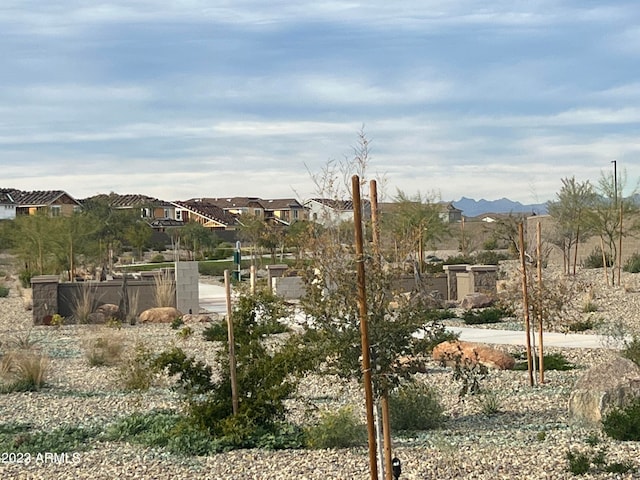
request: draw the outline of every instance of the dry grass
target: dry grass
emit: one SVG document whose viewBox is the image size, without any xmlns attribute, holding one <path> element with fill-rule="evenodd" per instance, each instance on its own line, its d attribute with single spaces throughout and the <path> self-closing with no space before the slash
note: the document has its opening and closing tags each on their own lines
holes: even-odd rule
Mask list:
<svg viewBox="0 0 640 480">
<path fill-rule="evenodd" d="M 175 306 L 175 286 L 172 273 L 166 270 L 163 270 L 154 276 L 154 299 L 157 307 L 171 307 Z"/>
<path fill-rule="evenodd" d="M 84 282 L 79 290 L 79 295 L 73 299 L 72 306 L 73 317 L 77 323 L 81 323 L 85 324 L 89 322 L 89 316 L 94 311 L 96 304 L 96 288 L 92 286 L 89 282 Z"/>
<path fill-rule="evenodd" d="M 0 386 L 0 391 L 4 392 L 31 391 L 38 391 L 44 386 L 49 368 L 49 361 L 48 357 L 40 353 L 28 350 L 16 351 L 7 352 L 0 361 L 0 378 L 2 378 L 2 383 Z"/>
<path fill-rule="evenodd" d="M 128 312 L 126 320 L 130 325 L 134 325 L 137 323 L 137 319 L 139 314 L 139 290 L 137 289 L 132 291 L 128 297 Z"/>
<path fill-rule="evenodd" d="M 112 366 L 118 364 L 121 360 L 126 345 L 123 333 L 114 331 L 113 329 L 106 328 L 98 334 L 88 338 L 83 342 L 85 351 L 85 356 L 90 366 Z"/>
</svg>

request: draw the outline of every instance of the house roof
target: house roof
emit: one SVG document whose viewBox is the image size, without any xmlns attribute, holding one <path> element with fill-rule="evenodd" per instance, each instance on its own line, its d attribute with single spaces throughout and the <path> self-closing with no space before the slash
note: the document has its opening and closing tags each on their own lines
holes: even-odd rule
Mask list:
<svg viewBox="0 0 640 480">
<path fill-rule="evenodd" d="M 262 200 L 263 204 L 267 210 L 282 210 L 294 208 L 298 208 L 300 209 L 304 208 L 302 204 L 295 199 L 290 198 L 286 199 L 272 199 Z"/>
<path fill-rule="evenodd" d="M 145 205 L 165 206 L 169 206 L 170 203 L 150 196 L 139 194 L 123 194 L 112 193 L 108 194 L 98 194 L 82 201 L 91 200 L 107 201 L 110 206 L 117 208 L 126 208 L 137 207 Z"/>
<path fill-rule="evenodd" d="M 316 202 L 320 204 L 336 210 L 349 211 L 353 210 L 353 200 L 342 200 L 322 198 L 312 198 L 310 201 Z"/>
<path fill-rule="evenodd" d="M 0 189 L 0 204 L 7 205 L 15 205 L 16 203 L 13 195 L 15 191 L 16 190 L 10 189 Z"/>
<path fill-rule="evenodd" d="M 187 202 L 197 202 L 209 204 L 217 206 L 223 209 L 246 208 L 265 208 L 262 204 L 263 200 L 257 197 L 221 197 L 219 198 L 205 197 L 203 198 L 196 198 L 188 200 Z"/>
<path fill-rule="evenodd" d="M 66 197 L 76 204 L 80 205 L 80 202 L 79 202 L 64 191 L 60 190 L 52 190 L 48 191 L 20 191 L 14 199 L 17 204 L 21 207 L 33 207 L 46 206 L 50 205 L 62 197 Z"/>
<path fill-rule="evenodd" d="M 237 222 L 236 216 L 226 211 L 220 207 L 209 202 L 189 200 L 187 201 L 183 201 L 171 202 L 175 205 L 197 214 L 211 221 L 227 226 L 235 225 Z"/>
</svg>

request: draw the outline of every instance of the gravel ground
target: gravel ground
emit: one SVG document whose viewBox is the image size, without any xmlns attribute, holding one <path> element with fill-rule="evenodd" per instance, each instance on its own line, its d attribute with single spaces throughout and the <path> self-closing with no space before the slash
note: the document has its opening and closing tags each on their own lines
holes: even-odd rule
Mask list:
<svg viewBox="0 0 640 480">
<path fill-rule="evenodd" d="M 451 371 L 434 363 L 417 379 L 437 388 L 448 419 L 442 428 L 407 438 L 394 435 L 392 453 L 402 461 L 402 479 L 562 479 L 575 478 L 567 469 L 566 451 L 593 450 L 587 443 L 588 438 L 600 435 L 600 442 L 595 448 L 606 448 L 607 462 L 632 461 L 636 470 L 625 474 L 602 473 L 586 474 L 582 478 L 640 478 L 640 443 L 611 441 L 598 432 L 573 424 L 567 416 L 567 403 L 572 386 L 585 369 L 614 356 L 616 351 L 606 349 L 547 349 L 548 354 L 559 350 L 580 369 L 562 372 L 547 371 L 545 385 L 529 387 L 527 373 L 519 371 L 492 371 L 482 385 L 497 396 L 500 406 L 498 414 L 483 414 L 483 396 L 458 399 L 459 384 L 452 380 Z M 263 451 L 259 450 L 241 450 L 204 457 L 178 458 L 159 450 L 122 443 L 99 442 L 87 451 L 67 453 L 66 457 L 32 457 L 30 464 L 18 463 L 6 455 L 0 463 L 0 478 L 31 479 L 99 479 L 127 478 L 152 479 L 369 479 L 367 449 Z M 5 345 L 27 335 L 37 340 L 35 346 L 51 356 L 49 386 L 40 392 L 0 394 L 1 423 L 30 422 L 45 431 L 63 425 L 106 425 L 129 413 L 160 408 L 179 408 L 178 398 L 166 388 L 158 387 L 141 394 L 124 394 L 119 387 L 116 367 L 89 367 L 83 353 L 83 341 L 100 332 L 100 328 L 91 326 L 31 327 L 31 312 L 26 311 L 15 288 L 8 298 L 0 298 L 0 340 Z M 636 332 L 640 326 L 638 277 L 625 275 L 622 287 L 594 287 L 591 296 L 598 307 L 602 325 L 621 320 Z M 305 402 L 294 402 L 292 412 L 294 419 L 303 413 L 302 403 L 309 402 L 330 408 L 349 403 L 356 405 L 363 415 L 363 394 L 356 384 L 343 384 L 334 378 L 311 375 L 304 380 L 299 394 Z M 199 339 L 203 324 L 195 324 L 192 338 L 183 340 L 167 325 L 124 326 L 120 332 L 131 346 L 141 339 L 158 350 L 176 344 L 209 362 L 213 362 L 214 346 Z M 587 271 L 585 279 L 592 285 L 598 285 L 600 276 Z M 523 347 L 497 346 L 512 353 L 523 352 Z"/>
</svg>

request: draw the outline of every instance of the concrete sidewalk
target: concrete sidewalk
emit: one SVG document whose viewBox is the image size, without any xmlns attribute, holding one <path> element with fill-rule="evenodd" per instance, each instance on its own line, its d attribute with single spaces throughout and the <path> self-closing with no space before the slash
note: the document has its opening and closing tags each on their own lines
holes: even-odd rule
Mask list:
<svg viewBox="0 0 640 480">
<path fill-rule="evenodd" d="M 450 331 L 460 334 L 460 340 L 481 343 L 509 345 L 526 345 L 526 335 L 524 331 L 517 331 L 460 327 L 451 327 Z M 567 334 L 552 332 L 543 332 L 543 346 L 548 347 L 585 348 L 605 348 L 607 338 L 601 335 L 579 334 Z M 531 339 L 533 346 L 533 341 L 538 344 L 538 334 L 536 331 L 535 337 Z"/>
<path fill-rule="evenodd" d="M 480 343 L 510 345 L 526 345 L 526 336 L 524 331 L 517 331 L 461 327 L 452 327 L 448 330 L 459 334 L 461 340 Z M 606 337 L 599 335 L 577 334 L 566 334 L 550 332 L 544 332 L 543 337 L 544 346 L 549 347 L 580 348 L 606 348 Z M 209 312 L 221 314 L 226 314 L 226 299 L 224 286 L 199 283 L 199 290 L 200 308 Z M 535 343 L 538 344 L 538 336 L 536 332 L 535 337 Z"/>
</svg>

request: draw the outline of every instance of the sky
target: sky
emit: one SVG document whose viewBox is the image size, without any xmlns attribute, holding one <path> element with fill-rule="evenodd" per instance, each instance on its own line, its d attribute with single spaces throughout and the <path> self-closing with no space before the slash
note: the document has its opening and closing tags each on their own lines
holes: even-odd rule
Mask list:
<svg viewBox="0 0 640 480">
<path fill-rule="evenodd" d="M 615 166 L 631 188 L 640 176 L 640 1 L 549 0 L 406 0 L 401 2 L 317 0 L 1 0 L 0 13 L 0 187 L 28 190 L 62 190 L 79 199 L 101 193 L 138 193 L 170 201 L 199 197 L 249 196 L 305 199 L 325 194 L 315 180 L 353 158 L 361 131 L 366 135 L 370 151 L 365 178 L 378 180 L 380 201 L 390 201 L 400 192 L 451 201 L 464 197 L 492 200 L 504 197 L 527 204 L 553 200 L 565 177 L 595 183 Z"/>
</svg>

